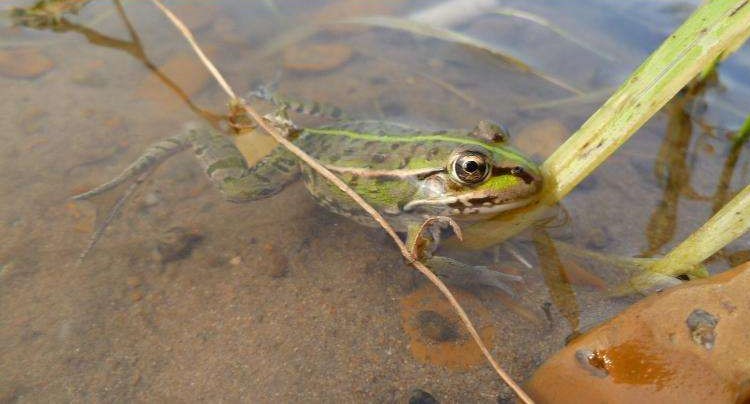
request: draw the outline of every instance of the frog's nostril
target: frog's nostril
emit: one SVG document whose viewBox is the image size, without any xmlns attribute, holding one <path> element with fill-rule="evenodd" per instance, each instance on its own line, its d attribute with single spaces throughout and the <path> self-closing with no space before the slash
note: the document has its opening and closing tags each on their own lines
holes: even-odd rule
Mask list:
<svg viewBox="0 0 750 404">
<path fill-rule="evenodd" d="M 510 169 L 510 174 L 519 178 L 527 184 L 531 184 L 538 178 L 521 166 L 517 166 Z"/>
</svg>

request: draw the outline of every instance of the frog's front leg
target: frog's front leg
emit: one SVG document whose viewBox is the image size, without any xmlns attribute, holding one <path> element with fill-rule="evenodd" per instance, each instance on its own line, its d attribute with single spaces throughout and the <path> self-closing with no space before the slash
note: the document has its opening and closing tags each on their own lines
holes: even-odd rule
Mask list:
<svg viewBox="0 0 750 404">
<path fill-rule="evenodd" d="M 407 244 L 413 257 L 428 266 L 432 271 L 446 282 L 457 286 L 468 287 L 480 285 L 493 287 L 502 290 L 511 295 L 515 294 L 508 283 L 522 281 L 521 277 L 507 274 L 492 270 L 485 266 L 473 266 L 448 257 L 432 255 L 440 241 L 440 228 L 434 225 L 440 223 L 451 223 L 444 220 L 432 220 L 427 222 L 409 226 L 407 236 Z"/>
</svg>

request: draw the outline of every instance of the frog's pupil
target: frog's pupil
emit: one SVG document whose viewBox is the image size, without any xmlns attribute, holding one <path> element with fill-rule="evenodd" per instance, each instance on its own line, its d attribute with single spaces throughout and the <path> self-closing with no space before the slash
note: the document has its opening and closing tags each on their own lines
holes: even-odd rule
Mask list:
<svg viewBox="0 0 750 404">
<path fill-rule="evenodd" d="M 474 161 L 470 161 L 468 162 L 467 162 L 464 168 L 467 172 L 471 173 L 477 170 L 478 168 L 478 163 Z"/>
</svg>

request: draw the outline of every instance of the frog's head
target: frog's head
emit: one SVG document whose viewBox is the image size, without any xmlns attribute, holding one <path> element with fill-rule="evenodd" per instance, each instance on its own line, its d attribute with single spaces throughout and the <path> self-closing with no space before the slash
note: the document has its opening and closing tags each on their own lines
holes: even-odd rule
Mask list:
<svg viewBox="0 0 750 404">
<path fill-rule="evenodd" d="M 506 146 L 472 144 L 459 146 L 449 155 L 446 165 L 442 170 L 429 173 L 420 181 L 420 189 L 415 198 L 404 206 L 404 211 L 410 211 L 455 216 L 486 214 L 493 214 L 525 206 L 537 201 L 542 187 L 542 177 L 537 165 L 518 152 Z"/>
</svg>

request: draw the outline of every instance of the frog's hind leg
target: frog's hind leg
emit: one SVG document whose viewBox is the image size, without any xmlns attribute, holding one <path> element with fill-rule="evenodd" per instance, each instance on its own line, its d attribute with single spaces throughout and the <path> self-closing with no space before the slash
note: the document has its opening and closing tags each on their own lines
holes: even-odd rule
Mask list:
<svg viewBox="0 0 750 404">
<path fill-rule="evenodd" d="M 267 198 L 277 193 L 299 176 L 299 165 L 294 155 L 282 146 L 278 146 L 267 156 L 249 168 L 245 159 L 228 136 L 206 129 L 194 129 L 190 140 L 196 156 L 204 168 L 210 180 L 220 191 L 225 199 L 234 202 L 247 202 Z"/>
<path fill-rule="evenodd" d="M 157 165 L 176 153 L 184 149 L 190 144 L 188 132 L 184 132 L 156 143 L 151 146 L 139 157 L 117 176 L 111 180 L 89 191 L 73 196 L 74 200 L 84 200 L 104 193 L 135 177 L 135 180 L 117 201 L 105 219 L 90 238 L 87 246 L 79 256 L 78 263 L 82 262 L 101 238 L 109 225 L 113 221 L 129 198 Z"/>
<path fill-rule="evenodd" d="M 92 236 L 87 247 L 78 258 L 80 263 L 93 248 L 129 198 L 155 167 L 171 156 L 189 147 L 193 148 L 196 156 L 203 166 L 210 179 L 229 201 L 242 202 L 265 198 L 278 192 L 287 184 L 298 177 L 298 165 L 292 154 L 279 146 L 268 156 L 251 168 L 247 167 L 244 158 L 228 136 L 213 131 L 208 128 L 190 126 L 181 133 L 154 144 L 117 176 L 111 180 L 87 192 L 74 196 L 75 200 L 85 200 L 104 193 L 132 179 L 134 181 L 118 200 L 105 219 Z"/>
<path fill-rule="evenodd" d="M 280 191 L 287 184 L 297 178 L 299 171 L 297 162 L 293 155 L 282 147 L 278 147 L 270 154 L 252 167 L 248 167 L 243 156 L 228 136 L 204 127 L 190 126 L 181 133 L 153 144 L 139 157 L 117 176 L 111 180 L 89 191 L 72 197 L 77 200 L 84 200 L 104 193 L 142 174 L 146 173 L 179 151 L 192 147 L 196 156 L 213 184 L 217 187 L 227 200 L 235 202 L 244 202 L 266 198 Z"/>
<path fill-rule="evenodd" d="M 183 150 L 189 146 L 189 141 L 188 132 L 184 132 L 158 142 L 152 145 L 140 156 L 117 176 L 111 180 L 89 191 L 73 196 L 74 200 L 85 200 L 104 193 L 135 177 L 147 172 L 171 156 L 178 152 Z"/>
</svg>

